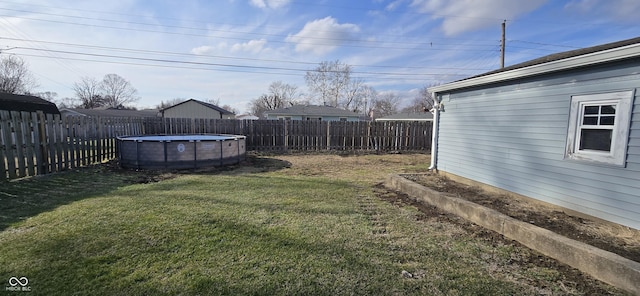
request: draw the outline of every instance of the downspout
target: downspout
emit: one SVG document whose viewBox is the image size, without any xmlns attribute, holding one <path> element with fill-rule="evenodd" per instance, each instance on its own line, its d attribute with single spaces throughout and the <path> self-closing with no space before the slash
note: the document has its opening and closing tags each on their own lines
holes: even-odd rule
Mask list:
<svg viewBox="0 0 640 296">
<path fill-rule="evenodd" d="M 432 109 L 434 115 L 434 119 L 432 129 L 431 157 L 430 168 L 429 166 L 428 170 L 437 170 L 437 161 L 438 143 L 439 121 L 441 105 L 440 100 L 437 96 L 435 92 L 431 94 L 435 103 Z"/>
</svg>

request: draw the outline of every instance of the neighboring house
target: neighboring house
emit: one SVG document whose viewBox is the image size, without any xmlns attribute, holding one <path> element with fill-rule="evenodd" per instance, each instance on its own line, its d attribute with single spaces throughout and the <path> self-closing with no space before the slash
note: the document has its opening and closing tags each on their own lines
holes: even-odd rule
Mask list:
<svg viewBox="0 0 640 296">
<path fill-rule="evenodd" d="M 433 114 L 429 112 L 421 112 L 419 113 L 400 113 L 382 117 L 380 118 L 375 119 L 375 121 L 409 121 L 432 122 L 433 120 Z"/>
<path fill-rule="evenodd" d="M 166 108 L 161 110 L 162 116 L 164 118 L 193 118 L 216 119 L 234 119 L 236 114 L 212 104 L 192 99 L 188 100 Z"/>
<path fill-rule="evenodd" d="M 60 111 L 63 117 L 70 116 L 87 117 L 154 117 L 159 117 L 159 110 L 137 110 L 115 109 L 92 109 L 70 108 L 61 108 Z"/>
<path fill-rule="evenodd" d="M 640 229 L 640 67 L 640 38 L 628 40 L 551 55 L 466 79 L 430 88 L 436 102 L 431 168 L 464 182 L 487 185 L 489 189 L 503 190 L 559 206 L 580 213 Z"/>
<path fill-rule="evenodd" d="M 21 95 L 5 93 L 0 93 L 0 110 L 34 112 L 41 111 L 46 114 L 60 114 L 60 112 L 55 104 L 53 103 L 35 96 L 27 95 Z"/>
<path fill-rule="evenodd" d="M 235 117 L 236 119 L 241 120 L 257 120 L 260 118 L 258 117 L 253 115 L 247 114 L 242 114 L 244 115 L 239 115 Z"/>
<path fill-rule="evenodd" d="M 326 121 L 359 121 L 361 115 L 353 112 L 329 106 L 305 105 L 294 105 L 294 106 L 267 111 L 264 113 L 267 114 L 267 119 L 301 120 Z"/>
</svg>

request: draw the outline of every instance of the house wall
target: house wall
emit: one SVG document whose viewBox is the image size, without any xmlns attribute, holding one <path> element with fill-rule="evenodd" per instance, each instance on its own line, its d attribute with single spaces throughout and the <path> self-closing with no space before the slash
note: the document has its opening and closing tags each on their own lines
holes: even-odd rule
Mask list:
<svg viewBox="0 0 640 296">
<path fill-rule="evenodd" d="M 202 105 L 196 102 L 191 101 L 187 101 L 187 102 L 174 106 L 164 110 L 163 116 L 166 118 L 196 118 L 219 119 L 233 119 L 233 115 L 229 114 L 223 114 L 222 117 L 220 112 L 211 108 Z"/>
<path fill-rule="evenodd" d="M 612 64 L 524 79 L 471 89 L 438 94 L 444 104 L 444 110 L 441 114 L 437 160 L 437 166 L 439 170 L 583 213 L 640 230 L 640 58 Z M 625 167 L 576 161 L 565 159 L 564 154 L 567 137 L 571 96 L 576 95 L 619 91 L 635 90 L 629 139 Z"/>
<path fill-rule="evenodd" d="M 324 121 L 340 121 L 341 118 L 347 118 L 347 121 L 359 121 L 359 117 L 334 116 L 323 116 L 315 115 L 311 116 L 293 115 L 283 115 L 269 114 L 266 119 L 273 119 L 273 120 L 286 117 L 291 117 L 291 120 L 307 120 L 307 117 L 321 117 L 323 122 Z"/>
</svg>

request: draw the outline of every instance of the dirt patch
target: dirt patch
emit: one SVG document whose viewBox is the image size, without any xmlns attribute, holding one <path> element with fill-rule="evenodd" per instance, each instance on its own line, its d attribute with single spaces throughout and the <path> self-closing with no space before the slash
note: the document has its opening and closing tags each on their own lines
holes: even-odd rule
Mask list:
<svg viewBox="0 0 640 296">
<path fill-rule="evenodd" d="M 564 236 L 619 255 L 640 263 L 640 231 L 629 228 L 600 221 L 586 219 L 568 214 L 551 207 L 505 195 L 494 194 L 484 191 L 477 187 L 470 186 L 455 182 L 445 177 L 435 174 L 403 175 L 408 179 L 437 191 L 446 193 L 487 207 L 519 220 L 544 228 Z"/>
</svg>

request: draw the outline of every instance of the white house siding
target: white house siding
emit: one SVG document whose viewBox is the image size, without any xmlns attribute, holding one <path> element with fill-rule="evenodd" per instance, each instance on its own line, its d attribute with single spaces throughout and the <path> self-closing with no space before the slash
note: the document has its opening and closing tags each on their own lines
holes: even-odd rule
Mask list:
<svg viewBox="0 0 640 296">
<path fill-rule="evenodd" d="M 297 115 L 275 115 L 269 114 L 267 118 L 268 119 L 273 120 L 288 117 L 292 120 L 307 120 L 306 117 L 311 117 L 315 118 L 320 117 L 322 121 L 339 121 L 343 118 L 346 118 L 346 121 L 352 122 L 359 121 L 358 117 L 337 116 L 333 116 L 311 115 L 307 116 Z"/>
<path fill-rule="evenodd" d="M 444 110 L 441 114 L 437 163 L 439 170 L 477 181 L 634 228 L 640 229 L 640 60 L 625 62 L 533 78 L 524 79 L 471 89 L 438 94 L 443 97 Z M 581 162 L 563 159 L 567 135 L 571 95 L 612 92 L 635 89 L 634 103 L 626 163 L 626 167 L 621 167 Z"/>
<path fill-rule="evenodd" d="M 211 108 L 204 106 L 196 102 L 188 101 L 181 104 L 168 108 L 164 110 L 164 118 L 196 118 L 217 119 L 221 119 L 220 112 Z"/>
</svg>

